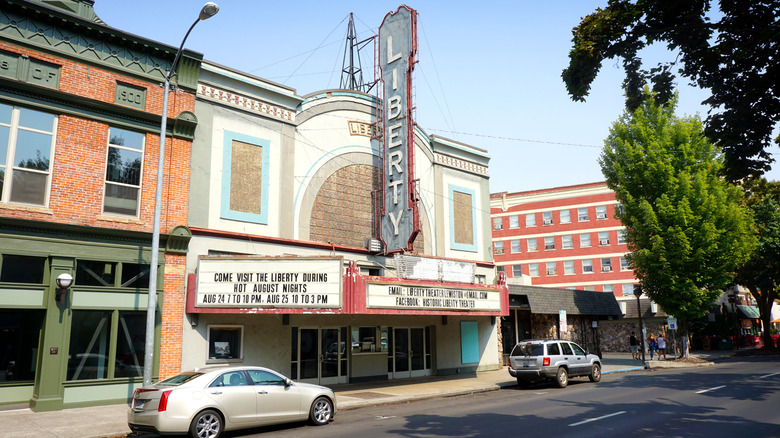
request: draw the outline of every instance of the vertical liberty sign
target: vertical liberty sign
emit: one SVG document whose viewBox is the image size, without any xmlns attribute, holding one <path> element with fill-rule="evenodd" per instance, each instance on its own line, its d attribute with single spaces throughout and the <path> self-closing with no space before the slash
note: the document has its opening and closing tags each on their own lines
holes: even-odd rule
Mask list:
<svg viewBox="0 0 780 438">
<path fill-rule="evenodd" d="M 395 13 L 387 13 L 379 30 L 379 63 L 383 85 L 383 145 L 382 170 L 384 213 L 381 219 L 381 237 L 384 243 L 386 253 L 410 249 L 416 233 L 415 215 L 416 203 L 409 197 L 413 190 L 414 173 L 413 164 L 413 134 L 414 124 L 412 118 L 413 103 L 411 98 L 412 78 L 416 48 L 416 11 L 402 4 Z"/>
</svg>

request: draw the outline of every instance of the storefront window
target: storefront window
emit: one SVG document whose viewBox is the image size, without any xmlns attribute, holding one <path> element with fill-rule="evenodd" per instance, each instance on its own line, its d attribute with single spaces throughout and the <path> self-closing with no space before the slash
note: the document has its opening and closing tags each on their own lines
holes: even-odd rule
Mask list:
<svg viewBox="0 0 780 438">
<path fill-rule="evenodd" d="M 388 332 L 386 327 L 352 327 L 352 339 L 351 348 L 353 353 L 378 352 L 387 352 L 387 344 Z M 377 343 L 377 338 L 380 341 Z"/>
<path fill-rule="evenodd" d="M 121 287 L 148 289 L 149 285 L 149 278 L 150 266 L 144 264 L 122 263 L 122 272 Z"/>
<path fill-rule="evenodd" d="M 42 284 L 44 281 L 44 273 L 47 258 L 41 257 L 10 255 L 6 254 L 2 256 L 2 267 L 0 270 L 0 282 L 27 283 Z"/>
<path fill-rule="evenodd" d="M 146 312 L 120 311 L 119 316 L 118 335 L 116 353 L 115 371 L 114 377 L 141 377 L 143 374 L 143 366 L 145 350 Z"/>
<path fill-rule="evenodd" d="M 113 287 L 115 281 L 116 263 L 100 261 L 82 260 L 78 260 L 76 274 L 75 284 L 82 286 L 96 286 Z"/>
<path fill-rule="evenodd" d="M 67 380 L 104 379 L 108 377 L 111 312 L 105 311 L 92 311 L 74 310 L 71 327 L 71 335 L 68 362 Z"/>
<path fill-rule="evenodd" d="M 36 366 L 38 353 L 38 342 L 43 320 L 44 312 L 37 310 L 14 310 L 10 311 L 0 311 L 0 383 L 7 382 L 33 381 L 35 377 Z"/>
<path fill-rule="evenodd" d="M 208 357 L 208 361 L 238 361 L 242 359 L 242 349 L 243 327 L 239 326 L 210 326 L 208 330 L 208 342 L 209 348 Z"/>
</svg>

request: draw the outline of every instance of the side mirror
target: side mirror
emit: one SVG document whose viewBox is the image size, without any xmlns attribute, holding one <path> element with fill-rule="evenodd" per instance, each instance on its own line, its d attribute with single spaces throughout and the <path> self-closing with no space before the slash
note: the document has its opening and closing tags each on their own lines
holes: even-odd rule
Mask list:
<svg viewBox="0 0 780 438">
<path fill-rule="evenodd" d="M 291 379 L 287 378 L 285 378 L 285 385 L 286 387 L 291 386 L 293 382 L 292 381 Z"/>
</svg>

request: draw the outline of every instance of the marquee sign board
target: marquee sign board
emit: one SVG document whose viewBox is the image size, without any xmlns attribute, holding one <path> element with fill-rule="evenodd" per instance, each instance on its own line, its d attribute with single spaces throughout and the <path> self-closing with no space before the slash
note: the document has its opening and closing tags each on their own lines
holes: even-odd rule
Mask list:
<svg viewBox="0 0 780 438">
<path fill-rule="evenodd" d="M 367 283 L 367 308 L 378 308 L 415 310 L 480 311 L 501 311 L 501 299 L 500 290 L 496 289 L 421 285 L 392 283 Z"/>
<path fill-rule="evenodd" d="M 417 12 L 406 6 L 400 6 L 397 11 L 386 15 L 379 29 L 379 64 L 383 86 L 382 96 L 384 133 L 382 137 L 383 147 L 383 171 L 384 214 L 381 220 L 381 235 L 387 253 L 409 248 L 415 237 L 415 215 L 416 203 L 410 199 L 414 180 L 413 157 L 414 146 L 413 142 L 412 97 L 412 73 L 416 51 L 416 26 Z"/>
<path fill-rule="evenodd" d="M 228 308 L 341 308 L 342 274 L 343 258 L 243 257 L 203 257 L 199 259 L 195 307 Z"/>
</svg>

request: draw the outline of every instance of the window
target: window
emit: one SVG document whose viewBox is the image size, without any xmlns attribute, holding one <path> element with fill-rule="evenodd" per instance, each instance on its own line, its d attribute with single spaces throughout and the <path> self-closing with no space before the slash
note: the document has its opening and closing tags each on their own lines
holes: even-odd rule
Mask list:
<svg viewBox="0 0 780 438">
<path fill-rule="evenodd" d="M 519 240 L 511 240 L 510 244 L 511 246 L 511 252 L 514 253 L 521 253 L 521 241 Z"/>
<path fill-rule="evenodd" d="M 500 255 L 504 254 L 504 242 L 502 241 L 498 241 L 494 242 L 494 252 L 496 255 Z"/>
<path fill-rule="evenodd" d="M 625 244 L 627 243 L 626 236 L 626 231 L 624 230 L 618 230 L 617 233 L 617 243 L 620 244 Z"/>
<path fill-rule="evenodd" d="M 628 283 L 622 285 L 622 296 L 633 296 L 633 293 L 634 285 L 630 283 Z"/>
<path fill-rule="evenodd" d="M 144 149 L 145 135 L 111 126 L 109 130 L 107 165 L 103 212 L 111 214 L 134 216 L 138 216 L 142 165 Z"/>
<path fill-rule="evenodd" d="M 39 347 L 39 333 L 42 328 L 46 310 L 16 309 L 0 309 L 0 321 L 2 321 L 2 329 L 0 329 L 0 349 L 3 353 L 0 358 L 0 381 L 4 386 L 9 383 L 26 381 L 32 387 L 36 373 L 36 363 L 38 354 L 34 353 Z"/>
<path fill-rule="evenodd" d="M 621 271 L 631 270 L 630 262 L 627 257 L 620 257 L 620 267 Z"/>
<path fill-rule="evenodd" d="M 239 370 L 234 371 L 229 371 L 222 374 L 215 379 L 209 386 L 212 387 L 226 387 L 243 386 L 247 386 L 248 384 L 244 375 L 243 371 Z"/>
<path fill-rule="evenodd" d="M 351 334 L 352 340 L 351 347 L 352 353 L 369 352 L 386 352 L 388 347 L 386 342 L 376 341 L 381 338 L 378 326 L 365 326 L 363 327 L 352 327 Z M 331 359 L 336 360 L 338 357 L 337 351 L 330 351 Z M 342 347 L 341 355 L 345 357 L 346 353 Z M 334 344 L 334 350 L 335 350 L 335 342 Z"/>
<path fill-rule="evenodd" d="M 603 292 L 614 293 L 614 289 L 613 285 L 609 284 L 605 284 L 604 286 L 603 284 Z"/>
<path fill-rule="evenodd" d="M 530 263 L 529 266 L 529 275 L 532 277 L 538 277 L 539 275 L 539 264 L 537 263 Z"/>
<path fill-rule="evenodd" d="M 503 225 L 502 218 L 500 217 L 494 217 L 492 218 L 493 226 L 493 230 L 501 230 L 503 229 Z"/>
<path fill-rule="evenodd" d="M 2 257 L 2 264 L 0 270 L 0 282 L 42 284 L 44 281 L 44 273 L 47 268 L 47 258 L 43 257 L 24 256 L 5 254 Z"/>
<path fill-rule="evenodd" d="M 252 369 L 248 369 L 247 372 L 254 385 L 273 386 L 286 386 L 287 384 L 285 378 L 269 371 Z"/>
<path fill-rule="evenodd" d="M 17 203 L 47 206 L 51 172 L 50 162 L 54 145 L 57 116 L 50 114 L 23 108 L 0 104 L 0 201 L 7 203 Z"/>
<path fill-rule="evenodd" d="M 588 259 L 582 261 L 582 272 L 585 273 L 593 273 L 593 269 L 592 260 Z"/>
<path fill-rule="evenodd" d="M 520 264 L 515 264 L 517 265 L 512 265 L 512 276 L 515 277 L 520 277 L 522 274 L 522 265 Z"/>
<path fill-rule="evenodd" d="M 598 234 L 599 244 L 600 246 L 604 246 L 609 245 L 610 241 L 609 240 L 609 232 L 599 232 Z"/>
<path fill-rule="evenodd" d="M 607 219 L 607 206 L 596 206 L 596 219 L 598 220 L 602 220 Z"/>
<path fill-rule="evenodd" d="M 536 221 L 535 214 L 531 213 L 530 214 L 526 214 L 526 227 L 535 227 L 536 225 Z"/>
<path fill-rule="evenodd" d="M 553 223 L 553 213 L 551 212 L 544 212 L 542 213 L 543 217 L 543 225 L 552 225 Z"/>
<path fill-rule="evenodd" d="M 564 210 L 560 210 L 560 223 L 563 224 L 567 224 L 571 222 L 570 215 L 570 210 L 566 209 Z"/>
<path fill-rule="evenodd" d="M 555 245 L 554 238 L 553 236 L 549 236 L 544 238 L 545 248 L 545 250 L 553 250 L 555 249 Z"/>
<path fill-rule="evenodd" d="M 569 356 L 573 355 L 573 352 L 571 348 L 569 343 L 565 342 L 561 342 L 560 345 L 562 354 L 565 355 L 569 355 Z"/>
<path fill-rule="evenodd" d="M 546 274 L 549 276 L 557 275 L 557 273 L 556 262 L 546 262 Z"/>
<path fill-rule="evenodd" d="M 612 270 L 611 259 L 609 258 L 602 258 L 601 261 L 601 271 L 604 272 L 611 272 Z"/>
<path fill-rule="evenodd" d="M 505 271 L 505 267 L 502 265 L 497 265 L 496 268 L 497 272 L 500 273 L 506 272 Z"/>
<path fill-rule="evenodd" d="M 528 251 L 531 252 L 536 251 L 538 250 L 537 245 L 537 239 L 535 238 L 528 238 L 527 241 Z"/>
<path fill-rule="evenodd" d="M 581 222 L 585 221 L 589 221 L 589 216 L 588 209 L 586 208 L 578 208 L 578 221 Z"/>
<path fill-rule="evenodd" d="M 589 247 L 591 246 L 590 235 L 589 233 L 582 233 L 584 234 L 580 234 L 580 247 L 583 248 Z"/>
<path fill-rule="evenodd" d="M 242 352 L 243 330 L 243 326 L 208 326 L 208 354 L 207 363 L 222 362 L 234 362 L 242 360 Z"/>
<path fill-rule="evenodd" d="M 573 248 L 572 237 L 571 235 L 563 235 L 562 238 L 562 248 L 565 249 L 569 249 Z"/>
<path fill-rule="evenodd" d="M 228 219 L 263 224 L 268 224 L 268 218 L 270 141 L 260 138 L 225 130 L 224 135 L 221 201 L 220 209 L 221 217 Z"/>
<path fill-rule="evenodd" d="M 75 284 L 81 286 L 117 287 L 145 289 L 149 287 L 149 282 L 150 266 L 145 264 L 139 264 L 124 262 L 123 263 L 99 261 L 85 260 L 77 260 Z"/>
<path fill-rule="evenodd" d="M 519 216 L 515 215 L 513 216 L 509 216 L 509 228 L 511 229 L 520 227 L 519 222 Z"/>
<path fill-rule="evenodd" d="M 570 260 L 568 261 L 564 261 L 564 274 L 567 275 L 571 275 L 575 274 L 574 261 Z"/>
<path fill-rule="evenodd" d="M 139 377 L 143 375 L 143 366 L 145 346 L 146 312 L 128 311 L 108 311 L 74 310 L 72 316 L 69 351 L 66 380 L 104 379 L 126 377 Z M 116 337 L 112 339 L 111 330 L 113 319 L 117 327 Z M 115 347 L 115 353 L 111 352 L 112 343 Z"/>
</svg>

